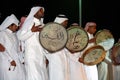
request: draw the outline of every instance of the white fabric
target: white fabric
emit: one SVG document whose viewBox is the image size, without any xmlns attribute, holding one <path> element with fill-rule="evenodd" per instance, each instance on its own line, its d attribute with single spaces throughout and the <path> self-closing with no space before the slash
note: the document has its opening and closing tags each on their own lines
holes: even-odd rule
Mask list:
<svg viewBox="0 0 120 80">
<path fill-rule="evenodd" d="M 113 79 L 116 80 L 120 80 L 120 65 L 115 65 L 117 66 L 113 65 Z"/>
<path fill-rule="evenodd" d="M 21 60 L 22 64 L 24 61 L 24 56 L 25 52 L 24 54 L 25 50 L 25 42 L 21 41 L 19 41 L 20 51 L 19 49 Z"/>
<path fill-rule="evenodd" d="M 0 80 L 25 80 L 25 75 L 22 64 L 21 63 L 19 59 L 19 55 L 18 50 L 19 46 L 18 48 L 18 41 L 16 35 L 14 33 L 13 34 L 11 30 L 7 29 L 5 30 L 0 32 L 0 43 L 5 47 L 5 51 L 4 52 L 0 52 Z M 16 66 L 14 71 L 13 72 L 14 66 L 12 66 L 10 67 L 10 63 L 13 59 L 16 63 Z M 10 72 L 9 69 L 8 71 L 9 67 L 11 68 Z"/>
<path fill-rule="evenodd" d="M 98 80 L 108 80 L 109 78 L 108 67 L 108 63 L 107 63 L 104 61 L 102 61 L 102 62 L 98 64 L 98 73 L 99 77 L 98 75 Z M 107 50 L 105 58 L 109 63 L 111 63 L 111 59 L 109 58 L 110 54 L 109 50 L 108 52 Z M 116 80 L 116 79 L 115 78 L 115 80 Z"/>
<path fill-rule="evenodd" d="M 23 26 L 25 26 L 20 29 L 28 30 L 32 28 L 32 27 L 34 16 L 38 11 L 39 10 L 42 8 L 43 8 L 44 11 L 44 8 L 43 7 L 36 6 L 38 7 L 35 7 L 31 8 L 31 10 L 24 22 Z M 29 26 L 28 27 L 28 25 L 29 25 Z"/>
<path fill-rule="evenodd" d="M 17 32 L 17 36 L 20 36 L 18 38 L 20 39 L 18 40 L 24 41 L 33 35 L 33 32 L 32 34 L 31 29 L 35 22 L 35 26 L 42 25 L 40 26 L 44 26 L 43 21 L 42 22 L 43 18 L 40 19 L 42 20 L 39 20 L 35 18 L 34 17 L 34 16 L 38 10 L 42 9 L 41 8 L 45 9 L 42 7 L 33 7 L 30 12 L 28 16 L 25 20 L 23 24 L 21 29 Z M 24 35 L 24 36 L 23 37 L 23 35 Z"/>
<path fill-rule="evenodd" d="M 69 68 L 68 59 L 66 53 L 68 52 L 67 49 L 65 49 L 65 48 L 61 50 L 53 53 L 51 53 L 47 51 L 46 50 L 46 55 L 49 62 L 48 67 L 49 76 L 49 80 L 70 80 L 69 77 L 70 79 L 69 75 L 70 77 L 69 72 Z"/>
<path fill-rule="evenodd" d="M 81 53 L 79 52 L 75 52 L 77 53 L 72 54 L 69 52 L 67 52 L 68 60 L 69 58 L 70 72 L 70 80 L 87 80 L 87 76 L 85 71 L 84 64 L 79 62 L 78 60 L 80 56 L 81 58 Z"/>
<path fill-rule="evenodd" d="M 97 66 L 95 65 L 90 66 L 86 65 L 84 65 L 87 76 L 88 79 L 86 80 L 98 80 L 98 75 Z M 94 43 L 88 43 L 87 47 L 82 51 L 82 55 L 84 52 L 84 51 L 88 49 L 89 47 L 94 46 Z M 89 40 L 93 38 L 94 36 L 92 34 L 88 33 Z"/>
<path fill-rule="evenodd" d="M 48 67 L 49 76 L 49 80 L 70 80 L 69 77 L 70 79 L 69 75 L 70 77 L 69 72 L 69 68 L 68 59 L 66 53 L 68 52 L 66 48 L 63 48 L 63 49 L 53 53 L 51 53 L 46 50 L 45 49 L 46 53 L 46 56 L 49 62 Z M 54 22 L 61 24 L 63 22 L 68 18 L 58 18 L 57 16 Z"/>
<path fill-rule="evenodd" d="M 69 19 L 65 17 L 58 17 L 61 16 L 66 16 L 64 15 L 59 15 L 55 18 L 54 22 L 61 24 L 62 23 L 67 20 Z"/>
<path fill-rule="evenodd" d="M 35 26 L 39 25 L 43 25 L 42 21 L 41 21 L 34 17 L 35 13 L 41 8 L 43 7 L 33 7 L 31 10 L 31 11 L 23 24 L 22 28 L 18 31 L 17 35 L 20 40 L 25 42 L 25 60 L 26 76 L 26 80 L 48 80 L 48 78 L 46 66 L 46 58 L 44 54 L 44 50 L 42 46 L 40 45 L 39 38 L 39 32 L 31 32 L 31 29 L 34 23 L 35 23 Z"/>
<path fill-rule="evenodd" d="M 5 29 L 10 25 L 13 23 L 17 25 L 18 26 L 19 21 L 18 20 L 14 14 L 9 15 L 11 16 L 6 17 L 6 18 L 2 23 L 0 27 L 0 29 L 1 31 Z"/>
<path fill-rule="evenodd" d="M 108 64 L 104 63 L 106 62 L 102 62 L 98 64 L 98 73 L 99 77 L 98 75 L 98 80 L 107 80 L 108 76 Z"/>
<path fill-rule="evenodd" d="M 2 29 L 9 27 L 7 26 L 5 27 L 1 27 L 5 25 L 6 21 L 8 21 L 9 17 L 10 16 L 7 16 L 0 26 L 0 31 L 4 30 Z"/>
</svg>

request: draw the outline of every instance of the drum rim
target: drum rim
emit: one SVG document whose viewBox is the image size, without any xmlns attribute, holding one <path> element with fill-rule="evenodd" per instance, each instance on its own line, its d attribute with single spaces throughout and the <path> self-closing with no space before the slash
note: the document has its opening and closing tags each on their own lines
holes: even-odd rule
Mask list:
<svg viewBox="0 0 120 80">
<path fill-rule="evenodd" d="M 84 62 L 83 63 L 90 66 L 93 65 L 95 65 L 99 63 L 104 59 L 106 55 L 106 51 L 105 50 L 102 46 L 98 45 L 95 45 L 90 47 L 86 50 L 85 51 L 82 56 Z M 89 63 L 84 61 L 85 56 L 88 54 L 89 54 L 90 50 L 91 51 L 95 49 L 102 49 L 103 50 L 102 55 L 97 61 L 91 62 Z"/>
<path fill-rule="evenodd" d="M 59 49 L 53 51 L 49 49 L 46 49 L 42 43 L 40 39 L 41 30 L 39 33 L 39 41 L 42 47 L 46 50 L 51 53 L 51 54 L 61 50 L 64 49 L 65 46 L 68 40 L 68 36 L 67 31 L 65 28 L 65 27 L 58 23 L 54 22 L 49 22 L 45 24 L 43 28 L 50 24 L 57 24 L 63 27 L 66 32 L 66 38 L 67 36 L 66 40 L 67 39 L 64 45 L 64 46 Z"/>
<path fill-rule="evenodd" d="M 114 40 L 113 44 L 108 50 L 112 48 L 114 46 L 115 40 L 113 34 L 107 29 L 103 29 L 99 30 L 95 35 L 95 39 L 96 37 L 97 38 L 100 33 L 104 31 L 110 32 L 109 33 L 112 37 L 113 41 Z M 95 42 L 96 45 L 99 45 L 96 40 L 98 39 L 96 39 Z"/>
<path fill-rule="evenodd" d="M 74 28 L 78 28 L 84 31 L 87 36 L 87 40 L 88 38 L 86 46 L 82 49 L 78 51 L 74 51 L 70 50 L 67 46 L 65 46 L 70 52 L 74 53 L 79 52 L 83 50 L 87 47 L 89 39 L 87 32 L 80 26 L 69 26 L 71 27 L 67 28 L 67 31 L 73 29 Z M 68 35 L 69 35 L 69 34 L 68 33 Z M 67 42 L 68 42 L 68 41 L 67 40 Z M 67 43 L 66 42 L 66 44 L 67 44 Z"/>
</svg>

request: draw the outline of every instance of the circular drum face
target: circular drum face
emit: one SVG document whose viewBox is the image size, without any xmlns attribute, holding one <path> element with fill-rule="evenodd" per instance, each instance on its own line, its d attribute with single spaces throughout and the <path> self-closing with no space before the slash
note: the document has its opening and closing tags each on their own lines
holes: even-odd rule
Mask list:
<svg viewBox="0 0 120 80">
<path fill-rule="evenodd" d="M 106 52 L 102 46 L 98 45 L 94 46 L 93 46 L 89 48 L 84 52 L 82 56 L 84 63 L 84 64 L 89 65 L 95 65 L 99 63 L 105 58 Z"/>
<path fill-rule="evenodd" d="M 45 25 L 41 31 L 39 35 L 39 39 L 41 44 L 44 48 L 50 52 L 55 52 L 63 48 L 64 48 L 65 44 L 66 46 L 67 38 L 67 32 L 65 28 L 61 25 L 57 23 L 51 22 L 50 22 L 46 24 Z"/>
<path fill-rule="evenodd" d="M 96 44 L 99 45 L 100 45 L 106 50 L 108 50 L 112 48 L 114 44 L 114 40 L 115 41 L 113 37 L 113 36 L 110 31 L 105 29 L 106 30 L 101 30 L 97 32 L 95 36 L 96 40 Z"/>
<path fill-rule="evenodd" d="M 88 34 L 87 33 L 82 27 L 78 26 L 70 26 L 67 30 L 68 36 L 68 40 L 66 46 L 67 49 L 72 52 L 77 52 L 82 50 L 87 46 L 89 38 L 88 39 Z"/>
</svg>

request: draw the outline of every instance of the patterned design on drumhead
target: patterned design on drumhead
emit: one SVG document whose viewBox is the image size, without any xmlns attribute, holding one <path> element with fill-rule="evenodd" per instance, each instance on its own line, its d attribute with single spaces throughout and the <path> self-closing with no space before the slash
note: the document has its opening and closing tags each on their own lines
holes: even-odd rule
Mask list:
<svg viewBox="0 0 120 80">
<path fill-rule="evenodd" d="M 73 52 L 77 52 L 82 50 L 87 46 L 89 38 L 88 39 L 88 34 L 87 33 L 82 27 L 78 26 L 71 26 L 67 29 L 68 35 L 68 41 L 66 45 L 66 47 L 69 51 Z"/>
<path fill-rule="evenodd" d="M 104 59 L 106 54 L 105 55 L 106 52 L 102 46 L 98 45 L 97 46 L 93 46 L 89 48 L 84 52 L 82 57 L 83 57 L 84 64 L 89 65 L 95 65 L 99 63 Z"/>
<path fill-rule="evenodd" d="M 40 41 L 40 42 L 45 49 L 51 52 L 53 52 L 57 51 L 61 49 L 66 45 L 67 39 L 67 32 L 65 28 L 61 25 L 57 23 L 51 22 L 50 22 L 46 24 L 45 25 L 41 32 L 40 33 L 39 37 Z"/>
<path fill-rule="evenodd" d="M 110 31 L 105 29 L 106 30 L 101 30 L 97 32 L 95 36 L 96 38 L 96 43 L 97 45 L 101 45 L 105 50 L 108 50 L 112 48 L 114 44 L 114 40 L 115 41 L 113 37 L 113 36 Z"/>
</svg>

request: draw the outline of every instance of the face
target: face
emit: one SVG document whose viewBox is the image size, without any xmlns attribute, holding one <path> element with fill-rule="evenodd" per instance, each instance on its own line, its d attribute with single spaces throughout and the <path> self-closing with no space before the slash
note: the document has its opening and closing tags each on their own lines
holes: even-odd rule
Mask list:
<svg viewBox="0 0 120 80">
<path fill-rule="evenodd" d="M 96 26 L 90 26 L 88 30 L 88 31 L 90 34 L 94 34 L 96 31 Z"/>
<path fill-rule="evenodd" d="M 68 23 L 68 20 L 67 20 L 62 23 L 61 24 L 65 27 L 67 27 Z"/>
<path fill-rule="evenodd" d="M 42 7 L 34 16 L 39 19 L 43 17 L 44 15 L 44 9 Z"/>
<path fill-rule="evenodd" d="M 18 30 L 18 26 L 15 24 L 11 24 L 9 28 L 11 30 L 14 32 L 16 32 Z"/>
</svg>

